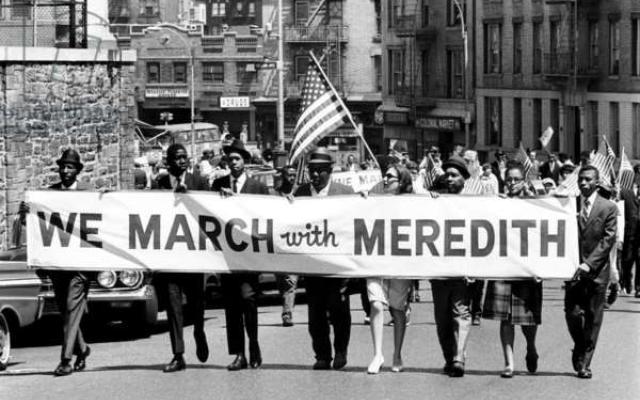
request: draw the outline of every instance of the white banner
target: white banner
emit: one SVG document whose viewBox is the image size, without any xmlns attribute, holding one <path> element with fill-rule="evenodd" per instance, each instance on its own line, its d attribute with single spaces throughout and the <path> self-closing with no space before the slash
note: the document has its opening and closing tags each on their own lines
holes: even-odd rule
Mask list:
<svg viewBox="0 0 640 400">
<path fill-rule="evenodd" d="M 217 193 L 195 192 L 188 194 L 154 191 L 98 193 L 92 192 L 38 191 L 26 193 L 31 210 L 28 216 L 28 263 L 35 267 L 94 270 L 136 268 L 151 270 L 225 272 L 238 271 L 280 272 L 345 276 L 525 278 L 570 278 L 578 266 L 577 228 L 575 199 L 552 198 L 528 200 L 456 196 L 443 196 L 433 199 L 417 195 L 387 196 L 339 196 L 319 198 L 297 198 L 292 204 L 285 198 L 275 196 L 243 195 L 221 198 Z"/>
<path fill-rule="evenodd" d="M 369 190 L 378 183 L 382 181 L 382 175 L 379 169 L 372 169 L 368 170 L 353 171 L 341 172 L 335 172 L 331 174 L 331 180 L 352 187 L 355 192 L 367 191 Z"/>
</svg>

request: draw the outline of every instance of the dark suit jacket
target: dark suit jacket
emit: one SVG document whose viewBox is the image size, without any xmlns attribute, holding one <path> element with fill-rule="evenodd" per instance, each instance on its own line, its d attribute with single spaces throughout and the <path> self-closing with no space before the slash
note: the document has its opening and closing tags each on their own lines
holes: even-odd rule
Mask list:
<svg viewBox="0 0 640 400">
<path fill-rule="evenodd" d="M 625 230 L 624 234 L 625 238 L 625 242 L 629 239 L 636 237 L 638 234 L 638 228 L 640 224 L 640 198 L 635 196 L 632 190 L 625 189 L 620 192 L 621 199 L 624 200 L 625 220 Z"/>
<path fill-rule="evenodd" d="M 207 180 L 199 175 L 195 175 L 188 172 L 186 174 L 184 181 L 185 184 L 189 190 L 208 190 L 208 184 Z M 171 186 L 171 179 L 169 175 L 166 175 L 161 178 L 152 182 L 152 189 L 165 189 L 167 190 L 176 189 Z"/>
<path fill-rule="evenodd" d="M 585 263 L 590 267 L 590 271 L 583 275 L 599 284 L 603 284 L 609 281 L 609 258 L 610 252 L 615 243 L 616 238 L 617 220 L 618 209 L 615 203 L 605 199 L 597 194 L 588 219 L 584 223 L 578 212 L 579 238 L 580 262 Z M 578 201 L 579 209 L 582 202 L 582 197 L 578 197 Z"/>
<path fill-rule="evenodd" d="M 560 174 L 560 166 L 556 163 L 553 167 L 554 168 L 552 171 L 552 166 L 548 161 L 544 163 L 543 163 L 540 168 L 540 172 L 541 178 L 550 178 L 554 180 L 554 182 L 558 183 L 559 176 Z"/>
<path fill-rule="evenodd" d="M 340 183 L 336 182 L 331 182 L 330 185 L 328 194 L 329 196 L 336 195 L 353 194 L 355 193 L 352 187 L 344 185 Z M 311 183 L 305 183 L 298 188 L 293 196 L 298 197 L 311 196 Z"/>
<path fill-rule="evenodd" d="M 504 193 L 504 189 L 505 183 L 501 175 L 498 161 L 495 161 L 491 163 L 491 165 L 492 171 L 498 180 L 499 190 L 500 193 Z"/>
<path fill-rule="evenodd" d="M 241 194 L 259 194 L 268 195 L 269 191 L 266 185 L 259 181 L 255 179 L 251 178 L 247 176 L 246 180 L 240 191 Z M 215 191 L 219 191 L 223 188 L 231 189 L 231 178 L 229 174 L 227 176 L 219 178 L 214 181 L 211 186 L 211 190 Z"/>
</svg>

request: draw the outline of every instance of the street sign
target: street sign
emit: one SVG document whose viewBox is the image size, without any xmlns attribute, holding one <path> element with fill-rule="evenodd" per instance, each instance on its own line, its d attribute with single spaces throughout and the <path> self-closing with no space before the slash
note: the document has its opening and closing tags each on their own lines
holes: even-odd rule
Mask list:
<svg viewBox="0 0 640 400">
<path fill-rule="evenodd" d="M 189 92 L 188 88 L 145 88 L 145 98 L 185 98 L 189 97 Z"/>
<path fill-rule="evenodd" d="M 250 107 L 250 98 L 247 96 L 235 96 L 231 97 L 220 97 L 220 108 L 246 108 Z"/>
</svg>

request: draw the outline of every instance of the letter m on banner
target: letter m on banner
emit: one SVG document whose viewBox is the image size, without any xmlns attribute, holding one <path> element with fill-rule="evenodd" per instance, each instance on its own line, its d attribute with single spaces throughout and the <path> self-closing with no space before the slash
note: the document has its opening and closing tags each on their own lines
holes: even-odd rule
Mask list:
<svg viewBox="0 0 640 400">
<path fill-rule="evenodd" d="M 345 117 L 349 117 L 349 112 L 339 96 L 316 61 L 313 58 L 309 65 L 305 79 L 302 95 L 301 113 L 296 125 L 290 152 L 290 163 L 294 163 L 299 157 L 303 155 L 318 141 L 345 123 Z"/>
</svg>

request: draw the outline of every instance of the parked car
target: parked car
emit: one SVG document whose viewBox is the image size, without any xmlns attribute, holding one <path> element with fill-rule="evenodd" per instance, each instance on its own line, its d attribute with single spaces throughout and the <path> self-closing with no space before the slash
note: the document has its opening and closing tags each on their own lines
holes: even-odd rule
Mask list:
<svg viewBox="0 0 640 400">
<path fill-rule="evenodd" d="M 26 262 L 26 250 L 21 248 L 0 252 L 0 370 L 6 369 L 10 357 L 12 336 L 15 340 L 17 332 L 21 329 L 33 323 L 41 317 L 44 306 L 44 299 L 40 296 L 42 289 L 42 281 L 33 270 L 29 269 Z"/>
</svg>

